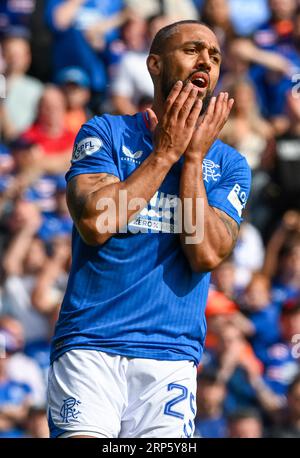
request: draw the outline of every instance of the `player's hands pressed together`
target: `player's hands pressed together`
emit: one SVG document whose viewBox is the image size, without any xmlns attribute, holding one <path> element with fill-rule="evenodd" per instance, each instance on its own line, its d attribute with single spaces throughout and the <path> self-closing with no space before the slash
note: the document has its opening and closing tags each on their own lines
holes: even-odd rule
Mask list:
<svg viewBox="0 0 300 458">
<path fill-rule="evenodd" d="M 208 109 L 202 119 L 198 121 L 190 142 L 184 154 L 189 157 L 194 157 L 198 160 L 203 159 L 209 149 L 217 138 L 228 118 L 234 103 L 234 99 L 228 99 L 228 93 L 221 93 L 218 96 L 211 99 Z"/>
<path fill-rule="evenodd" d="M 150 127 L 154 134 L 154 150 L 157 155 L 161 155 L 170 158 L 175 162 L 180 158 L 186 149 L 191 139 L 202 108 L 202 101 L 197 96 L 198 92 L 191 82 L 183 86 L 183 81 L 178 81 L 173 87 L 166 101 L 164 114 L 159 122 L 153 110 L 149 109 L 147 110 L 150 122 Z"/>
</svg>

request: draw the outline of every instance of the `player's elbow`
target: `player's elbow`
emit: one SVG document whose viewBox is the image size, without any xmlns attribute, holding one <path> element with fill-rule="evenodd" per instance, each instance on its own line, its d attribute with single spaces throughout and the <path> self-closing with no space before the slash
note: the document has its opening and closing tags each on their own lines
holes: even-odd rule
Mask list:
<svg viewBox="0 0 300 458">
<path fill-rule="evenodd" d="M 109 239 L 111 235 L 107 232 L 101 231 L 101 228 L 98 227 L 94 220 L 94 219 L 87 218 L 85 219 L 81 219 L 79 223 L 76 225 L 79 233 L 82 239 L 87 245 L 92 246 L 97 246 L 102 245 Z"/>
<path fill-rule="evenodd" d="M 222 260 L 217 254 L 213 253 L 209 253 L 204 256 L 202 255 L 194 255 L 191 260 L 190 258 L 189 260 L 190 266 L 193 272 L 198 273 L 204 273 L 213 271 L 222 261 Z"/>
</svg>

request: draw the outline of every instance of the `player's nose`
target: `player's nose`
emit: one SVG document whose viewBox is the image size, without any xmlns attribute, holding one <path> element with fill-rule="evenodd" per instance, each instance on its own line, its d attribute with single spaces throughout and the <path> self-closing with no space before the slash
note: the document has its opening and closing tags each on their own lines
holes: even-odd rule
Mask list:
<svg viewBox="0 0 300 458">
<path fill-rule="evenodd" d="M 198 67 L 203 67 L 208 71 L 210 71 L 211 67 L 210 55 L 209 54 L 208 49 L 204 48 L 199 53 L 198 55 L 197 62 Z"/>
</svg>

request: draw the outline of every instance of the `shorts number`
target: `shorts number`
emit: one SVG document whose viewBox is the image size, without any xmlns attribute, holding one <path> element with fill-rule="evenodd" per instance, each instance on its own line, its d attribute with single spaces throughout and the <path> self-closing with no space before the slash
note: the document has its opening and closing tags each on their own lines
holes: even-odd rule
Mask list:
<svg viewBox="0 0 300 458">
<path fill-rule="evenodd" d="M 165 406 L 164 413 L 164 414 L 176 417 L 182 419 L 184 419 L 184 415 L 181 413 L 177 411 L 172 409 L 175 405 L 186 399 L 188 395 L 188 390 L 185 386 L 178 384 L 174 383 L 170 383 L 168 386 L 168 391 L 170 391 L 174 389 L 177 389 L 181 391 L 181 394 L 173 399 L 167 402 Z"/>
</svg>

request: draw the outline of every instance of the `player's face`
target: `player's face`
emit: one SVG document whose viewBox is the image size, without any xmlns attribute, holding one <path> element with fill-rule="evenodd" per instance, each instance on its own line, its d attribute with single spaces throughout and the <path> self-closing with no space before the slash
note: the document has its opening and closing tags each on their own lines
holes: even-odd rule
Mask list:
<svg viewBox="0 0 300 458">
<path fill-rule="evenodd" d="M 186 84 L 191 81 L 197 89 L 199 96 L 203 101 L 204 110 L 207 107 L 213 91 L 219 78 L 221 59 L 220 49 L 216 37 L 213 32 L 204 26 L 196 24 L 182 24 L 169 40 L 165 51 L 162 56 L 161 90 L 165 100 L 176 81 L 181 80 Z"/>
</svg>

